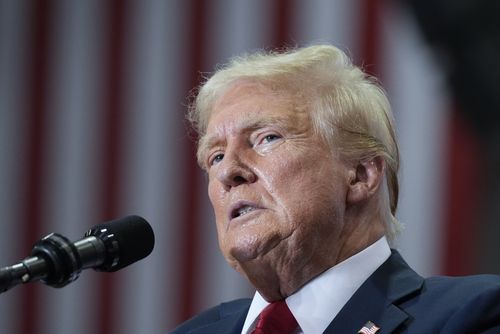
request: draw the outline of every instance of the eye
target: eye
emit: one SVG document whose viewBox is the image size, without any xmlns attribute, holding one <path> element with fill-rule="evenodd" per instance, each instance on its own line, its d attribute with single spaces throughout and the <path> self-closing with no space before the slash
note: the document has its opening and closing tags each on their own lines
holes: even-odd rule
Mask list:
<svg viewBox="0 0 500 334">
<path fill-rule="evenodd" d="M 272 132 L 268 131 L 257 136 L 257 137 L 254 142 L 254 148 L 260 151 L 264 150 L 265 151 L 274 147 L 283 140 L 283 136 L 275 132 Z"/>
<path fill-rule="evenodd" d="M 269 143 L 276 140 L 282 138 L 278 135 L 274 134 L 270 134 L 263 137 L 262 142 L 267 143 Z"/>
<path fill-rule="evenodd" d="M 220 153 L 212 156 L 209 160 L 209 166 L 212 166 L 218 163 L 223 160 L 224 154 Z"/>
</svg>

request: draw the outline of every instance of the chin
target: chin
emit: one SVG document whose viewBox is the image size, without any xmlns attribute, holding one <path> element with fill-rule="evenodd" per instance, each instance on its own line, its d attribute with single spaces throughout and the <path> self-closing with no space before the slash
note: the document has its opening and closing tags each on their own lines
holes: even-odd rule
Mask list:
<svg viewBox="0 0 500 334">
<path fill-rule="evenodd" d="M 227 233 L 221 244 L 221 249 L 224 255 L 229 262 L 235 261 L 243 264 L 255 260 L 263 259 L 268 253 L 273 251 L 283 240 L 283 238 L 279 232 L 272 229 L 268 225 L 263 229 L 255 224 L 242 230 L 240 230 L 235 233 Z"/>
<path fill-rule="evenodd" d="M 244 243 L 245 244 L 236 245 L 230 248 L 229 255 L 230 258 L 239 263 L 242 263 L 250 261 L 256 259 L 259 255 L 258 247 L 254 244 Z"/>
</svg>

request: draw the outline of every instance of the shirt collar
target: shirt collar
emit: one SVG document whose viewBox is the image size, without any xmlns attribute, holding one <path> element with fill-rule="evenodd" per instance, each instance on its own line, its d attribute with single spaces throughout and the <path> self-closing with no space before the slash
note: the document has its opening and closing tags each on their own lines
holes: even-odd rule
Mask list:
<svg viewBox="0 0 500 334">
<path fill-rule="evenodd" d="M 382 238 L 363 250 L 322 273 L 285 300 L 287 304 L 300 326 L 300 333 L 322 333 L 328 326 L 355 292 L 370 275 L 383 263 L 389 258 L 391 252 L 386 237 Z M 243 334 L 250 333 L 261 311 L 269 304 L 257 291 L 253 299 L 242 330 Z"/>
</svg>

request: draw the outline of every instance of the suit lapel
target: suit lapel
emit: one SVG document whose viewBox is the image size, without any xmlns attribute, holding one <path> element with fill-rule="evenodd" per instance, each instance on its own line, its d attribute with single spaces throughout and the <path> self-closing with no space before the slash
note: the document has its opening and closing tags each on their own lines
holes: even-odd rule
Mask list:
<svg viewBox="0 0 500 334">
<path fill-rule="evenodd" d="M 423 278 L 416 274 L 406 263 L 401 257 L 397 251 L 393 251 L 393 253 L 385 263 L 370 276 L 356 292 L 328 327 L 325 333 L 357 333 L 367 321 L 371 321 L 381 330 L 377 333 L 391 333 L 407 319 L 408 315 L 396 305 L 402 300 L 406 300 L 412 297 L 419 292 L 423 283 Z"/>
<path fill-rule="evenodd" d="M 188 333 L 191 334 L 213 333 L 228 334 L 240 334 L 250 305 L 248 301 L 244 302 L 236 307 L 234 305 L 228 306 L 231 303 L 223 303 L 220 307 L 220 318 L 219 320 L 202 327 L 196 329 Z"/>
</svg>

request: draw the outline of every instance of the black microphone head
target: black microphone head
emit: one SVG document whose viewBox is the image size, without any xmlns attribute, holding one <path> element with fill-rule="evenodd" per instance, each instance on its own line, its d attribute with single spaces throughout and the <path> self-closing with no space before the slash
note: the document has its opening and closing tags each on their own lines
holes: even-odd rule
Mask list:
<svg viewBox="0 0 500 334">
<path fill-rule="evenodd" d="M 152 252 L 155 241 L 154 233 L 148 222 L 142 217 L 133 215 L 118 219 L 94 226 L 84 236 L 94 236 L 99 239 L 104 243 L 106 250 L 106 258 L 103 264 L 94 269 L 101 271 L 113 272 L 144 258 Z"/>
</svg>

